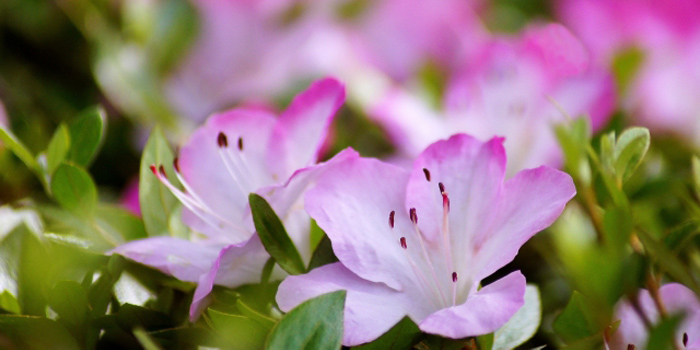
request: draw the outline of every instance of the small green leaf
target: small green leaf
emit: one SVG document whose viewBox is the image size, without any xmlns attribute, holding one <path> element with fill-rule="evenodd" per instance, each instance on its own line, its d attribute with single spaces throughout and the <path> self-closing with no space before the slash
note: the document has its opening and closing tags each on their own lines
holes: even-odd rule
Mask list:
<svg viewBox="0 0 700 350">
<path fill-rule="evenodd" d="M 681 322 L 682 317 L 678 316 L 674 316 L 669 318 L 664 319 L 652 329 L 649 333 L 648 341 L 646 349 L 663 350 L 672 350 L 677 349 L 676 344 L 681 344 L 681 339 L 673 339 L 676 335 L 676 331 Z M 639 346 L 641 344 L 635 344 Z"/>
<path fill-rule="evenodd" d="M 0 332 L 5 340 L 9 341 L 8 348 L 24 349 L 61 350 L 77 350 L 81 348 L 69 332 L 60 324 L 52 320 L 42 317 L 7 315 L 0 315 Z"/>
<path fill-rule="evenodd" d="M 135 215 L 122 207 L 114 205 L 100 205 L 97 209 L 96 216 L 98 225 L 107 233 L 118 241 L 123 242 L 146 238 L 147 236 L 143 222 Z"/>
<path fill-rule="evenodd" d="M 272 256 L 283 269 L 292 275 L 301 274 L 306 271 L 301 257 L 277 215 L 264 198 L 252 192 L 249 196 L 249 201 L 255 227 L 260 239 L 268 253 Z"/>
<path fill-rule="evenodd" d="M 272 331 L 269 337 L 265 348 L 269 350 L 284 349 L 339 349 L 343 338 L 343 328 L 344 308 L 346 291 L 337 291 L 320 296 L 302 303 L 286 315 L 282 319 Z"/>
<path fill-rule="evenodd" d="M 331 242 L 329 238 L 325 234 L 316 248 L 312 256 L 308 269 L 309 271 L 315 268 L 338 261 L 338 259 L 333 252 Z"/>
<path fill-rule="evenodd" d="M 37 171 L 39 168 L 37 162 L 32 154 L 11 131 L 0 126 L 0 139 L 8 149 L 12 151 L 27 167 L 33 171 Z"/>
<path fill-rule="evenodd" d="M 82 325 L 87 321 L 89 314 L 89 308 L 87 294 L 83 288 L 79 283 L 72 281 L 60 281 L 53 288 L 49 296 L 49 304 L 54 311 L 64 320 L 73 325 Z"/>
<path fill-rule="evenodd" d="M 277 322 L 273 319 L 260 313 L 252 308 L 246 304 L 240 299 L 236 300 L 236 306 L 241 313 L 245 316 L 250 318 L 256 321 L 265 327 L 269 330 L 275 326 Z"/>
<path fill-rule="evenodd" d="M 140 327 L 133 328 L 133 333 L 136 338 L 141 346 L 146 350 L 161 350 L 161 347 L 157 343 L 144 329 Z"/>
<path fill-rule="evenodd" d="M 87 167 L 95 156 L 101 144 L 104 133 L 105 117 L 105 112 L 100 106 L 90 108 L 82 113 L 74 120 L 69 124 L 70 138 L 71 143 L 69 159 L 76 164 Z"/>
<path fill-rule="evenodd" d="M 20 314 L 21 312 L 20 306 L 18 301 L 13 294 L 6 290 L 0 294 L 0 308 L 6 311 L 16 314 Z"/>
<path fill-rule="evenodd" d="M 649 148 L 650 144 L 650 135 L 648 129 L 641 127 L 631 127 L 623 132 L 616 141 L 614 153 L 615 157 L 615 169 L 617 176 L 619 182 L 625 182 L 634 172 L 641 163 Z"/>
<path fill-rule="evenodd" d="M 478 349 L 483 350 L 490 350 L 495 349 L 494 346 L 495 337 L 494 333 L 491 333 L 487 334 L 476 337 L 476 341 L 478 346 Z M 510 349 L 512 348 L 507 348 Z"/>
<path fill-rule="evenodd" d="M 387 349 L 396 350 L 407 350 L 412 349 L 414 345 L 418 342 L 421 336 L 421 332 L 417 325 L 407 316 L 388 331 L 374 341 L 357 347 L 353 347 L 353 349 L 362 350 L 383 350 Z"/>
<path fill-rule="evenodd" d="M 229 314 L 217 311 L 209 308 L 207 314 L 211 321 L 213 328 L 222 339 L 225 342 L 235 349 L 258 349 L 263 347 L 269 330 L 258 322 L 245 316 Z"/>
<path fill-rule="evenodd" d="M 54 198 L 63 208 L 82 216 L 89 216 L 94 212 L 97 202 L 97 191 L 92 179 L 88 173 L 80 167 L 65 163 L 58 167 L 51 181 L 51 190 Z"/>
<path fill-rule="evenodd" d="M 176 179 L 172 167 L 174 157 L 167 140 L 161 130 L 156 127 L 148 140 L 141 158 L 139 188 L 139 201 L 144 225 L 149 236 L 158 236 L 165 235 L 178 236 L 182 233 L 177 222 L 181 222 L 177 209 L 181 205 L 174 195 L 159 181 L 150 168 L 153 164 L 156 168 L 162 165 L 169 179 Z"/>
<path fill-rule="evenodd" d="M 574 291 L 569 302 L 564 310 L 555 320 L 553 326 L 554 331 L 567 343 L 572 343 L 582 339 L 590 337 L 596 333 L 590 314 L 593 311 L 588 307 L 588 303 L 583 295 Z"/>
<path fill-rule="evenodd" d="M 50 176 L 64 160 L 70 148 L 70 134 L 68 128 L 62 123 L 56 130 L 46 150 L 47 172 Z"/>
<path fill-rule="evenodd" d="M 541 302 L 538 288 L 533 285 L 527 285 L 525 293 L 525 302 L 522 308 L 504 325 L 494 333 L 493 350 L 502 350 L 513 349 L 530 339 L 536 332 L 539 327 L 541 319 Z"/>
</svg>

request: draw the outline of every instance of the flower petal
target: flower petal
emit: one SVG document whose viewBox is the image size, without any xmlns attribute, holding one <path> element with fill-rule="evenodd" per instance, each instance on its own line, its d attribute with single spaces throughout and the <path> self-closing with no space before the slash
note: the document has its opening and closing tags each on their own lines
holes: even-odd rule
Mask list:
<svg viewBox="0 0 700 350">
<path fill-rule="evenodd" d="M 270 147 L 267 159 L 269 167 L 278 178 L 285 179 L 291 175 L 294 170 L 311 165 L 316 162 L 323 142 L 326 136 L 328 128 L 333 117 L 344 101 L 345 97 L 345 90 L 342 84 L 334 79 L 329 78 L 315 82 L 307 90 L 296 96 L 285 112 L 280 117 L 272 132 L 272 136 L 268 142 Z"/>
<path fill-rule="evenodd" d="M 477 280 L 483 279 L 511 261 L 515 256 L 522 245 L 535 234 L 549 226 L 556 220 L 563 210 L 567 202 L 575 196 L 576 190 L 572 179 L 568 174 L 552 168 L 544 166 L 522 171 L 504 184 L 501 201 L 497 210 L 498 215 L 492 219 L 490 228 L 473 242 L 475 250 L 477 270 L 479 274 Z"/>
<path fill-rule="evenodd" d="M 525 277 L 520 272 L 516 271 L 497 281 L 484 287 L 473 295 L 469 296 L 464 304 L 440 310 L 427 317 L 419 324 L 419 328 L 425 332 L 456 339 L 486 334 L 493 332 L 507 322 L 524 304 L 524 296 L 526 285 Z"/>
<path fill-rule="evenodd" d="M 260 187 L 273 182 L 263 160 L 267 143 L 275 121 L 274 116 L 261 110 L 245 109 L 236 109 L 210 117 L 204 126 L 197 130 L 179 153 L 179 169 L 191 189 L 190 195 L 197 196 L 217 216 L 213 220 L 215 224 L 203 220 L 201 216 L 189 210 L 183 210 L 183 218 L 190 227 L 213 238 L 223 237 L 224 241 L 234 243 L 246 241 L 253 232 L 252 227 L 243 227 L 240 223 L 247 209 L 247 195 Z M 222 149 L 218 144 L 218 136 L 220 132 L 226 133 L 228 146 Z M 222 157 L 227 154 L 235 160 L 227 166 Z M 240 137 L 242 141 L 243 149 L 239 149 L 237 144 Z"/>
<path fill-rule="evenodd" d="M 107 253 L 110 254 L 118 254 L 142 264 L 147 265 L 179 279 L 183 281 L 193 282 L 197 282 L 202 274 L 206 273 L 209 269 L 212 261 L 216 259 L 220 247 L 194 243 L 186 240 L 169 237 L 154 237 L 152 238 L 129 242 L 119 246 Z"/>
<path fill-rule="evenodd" d="M 254 235 L 245 245 L 241 246 L 230 245 L 222 249 L 219 253 L 217 258 L 213 262 L 210 269 L 198 279 L 198 285 L 195 291 L 192 303 L 190 309 L 190 319 L 194 321 L 199 315 L 207 302 L 206 297 L 211 293 L 214 284 L 234 288 L 245 284 L 256 283 L 260 282 L 261 275 L 264 265 L 270 257 L 264 248 L 258 236 Z M 278 278 L 282 276 L 279 272 L 274 277 Z"/>
<path fill-rule="evenodd" d="M 354 346 L 374 340 L 387 331 L 402 319 L 407 313 L 405 295 L 392 289 L 381 283 L 376 283 L 364 280 L 353 273 L 340 263 L 333 263 L 313 270 L 305 275 L 289 276 L 279 286 L 277 297 L 277 303 L 283 311 L 288 312 L 302 302 L 317 296 L 334 291 L 347 290 L 344 315 L 344 329 L 343 346 Z"/>
<path fill-rule="evenodd" d="M 316 187 L 308 191 L 305 197 L 305 208 L 309 214 L 327 234 L 331 241 L 335 254 L 347 268 L 362 278 L 374 282 L 382 282 L 395 289 L 401 290 L 404 283 L 411 283 L 412 278 L 406 276 L 412 272 L 400 244 L 400 237 L 413 231 L 403 202 L 405 187 L 409 174 L 402 169 L 373 159 L 351 158 L 336 165 L 326 171 L 319 179 Z M 391 211 L 395 211 L 395 229 L 390 228 L 389 219 Z"/>
</svg>

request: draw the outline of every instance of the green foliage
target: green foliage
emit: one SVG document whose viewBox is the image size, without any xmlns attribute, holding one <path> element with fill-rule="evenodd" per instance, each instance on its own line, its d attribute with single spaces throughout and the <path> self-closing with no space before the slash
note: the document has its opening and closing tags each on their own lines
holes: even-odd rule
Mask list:
<svg viewBox="0 0 700 350">
<path fill-rule="evenodd" d="M 277 215 L 264 198 L 252 192 L 249 196 L 249 201 L 255 227 L 263 245 L 268 252 L 284 270 L 293 275 L 306 272 L 306 269 L 299 253 L 294 244 L 288 235 L 282 223 Z"/>
<path fill-rule="evenodd" d="M 80 216 L 92 216 L 96 208 L 97 202 L 97 189 L 90 176 L 86 171 L 75 165 L 65 163 L 59 166 L 51 180 L 51 191 L 55 199 L 62 207 L 71 212 Z"/>
<path fill-rule="evenodd" d="M 269 328 L 255 320 L 244 316 L 224 313 L 215 310 L 209 309 L 207 314 L 214 330 L 219 338 L 233 349 L 259 349 L 263 348 L 267 335 L 270 330 Z"/>
<path fill-rule="evenodd" d="M 487 347 L 484 349 L 501 350 L 513 349 L 530 339 L 536 332 L 539 327 L 541 319 L 541 305 L 539 289 L 533 285 L 528 285 L 524 296 L 525 302 L 522 308 L 504 325 L 495 332 L 492 347 Z"/>
<path fill-rule="evenodd" d="M 0 315 L 0 335 L 6 335 L 13 346 L 20 349 L 43 350 L 77 350 L 82 348 L 65 328 L 55 321 L 42 317 L 7 315 Z"/>
<path fill-rule="evenodd" d="M 104 136 L 105 120 L 106 116 L 104 111 L 100 106 L 90 108 L 82 113 L 75 119 L 69 123 L 69 127 L 71 144 L 70 152 L 68 159 L 74 163 L 81 166 L 88 167 L 94 158 L 102 142 Z"/>
<path fill-rule="evenodd" d="M 49 175 L 53 174 L 60 164 L 65 160 L 68 153 L 71 148 L 71 140 L 69 131 L 66 125 L 61 124 L 55 131 L 46 151 L 46 170 Z"/>
<path fill-rule="evenodd" d="M 284 349 L 340 349 L 343 333 L 343 320 L 346 291 L 337 291 L 320 296 L 302 303 L 286 315 L 282 319 L 272 331 L 267 341 L 265 348 L 269 350 Z"/>
<path fill-rule="evenodd" d="M 363 350 L 382 350 L 386 349 L 397 350 L 410 350 L 417 343 L 422 335 L 417 325 L 408 317 L 404 317 L 402 320 L 376 340 L 370 343 L 355 347 L 352 349 Z"/>
<path fill-rule="evenodd" d="M 600 331 L 599 326 L 594 318 L 594 309 L 592 306 L 591 301 L 579 293 L 574 291 L 568 304 L 554 322 L 553 327 L 557 335 L 563 340 L 568 343 L 572 343 L 592 336 Z"/>
</svg>

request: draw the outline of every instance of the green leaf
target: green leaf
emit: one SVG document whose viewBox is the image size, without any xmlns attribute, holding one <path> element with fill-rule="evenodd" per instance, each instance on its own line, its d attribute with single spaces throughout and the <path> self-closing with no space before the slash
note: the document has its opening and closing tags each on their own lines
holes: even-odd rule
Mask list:
<svg viewBox="0 0 700 350">
<path fill-rule="evenodd" d="M 693 156 L 691 160 L 692 165 L 693 179 L 693 184 L 696 196 L 700 199 L 700 160 L 697 156 Z"/>
<path fill-rule="evenodd" d="M 541 304 L 539 291 L 537 287 L 533 285 L 527 285 L 524 298 L 525 302 L 522 308 L 504 325 L 494 333 L 493 350 L 502 350 L 513 349 L 530 339 L 536 332 L 541 321 Z"/>
<path fill-rule="evenodd" d="M 0 125 L 0 139 L 8 149 L 12 151 L 27 167 L 33 171 L 37 171 L 39 168 L 37 163 L 34 157 L 30 151 L 19 140 L 12 132 Z"/>
<path fill-rule="evenodd" d="M 650 135 L 648 129 L 641 127 L 631 127 L 622 133 L 617 140 L 614 151 L 615 161 L 615 166 L 618 182 L 624 183 L 634 172 L 641 163 L 649 148 L 650 144 Z"/>
<path fill-rule="evenodd" d="M 258 349 L 263 347 L 269 330 L 258 322 L 245 316 L 229 314 L 217 311 L 209 308 L 207 314 L 212 324 L 212 327 L 217 333 L 221 339 L 234 349 Z"/>
<path fill-rule="evenodd" d="M 672 350 L 677 349 L 676 344 L 681 344 L 681 339 L 673 339 L 676 335 L 676 330 L 681 323 L 682 317 L 678 316 L 674 316 L 669 318 L 664 319 L 652 329 L 649 333 L 648 341 L 646 349 L 663 350 Z"/>
<path fill-rule="evenodd" d="M 240 298 L 236 302 L 236 306 L 243 315 L 256 321 L 262 325 L 269 330 L 270 330 L 275 326 L 277 322 L 273 319 L 264 315 L 253 309 L 242 301 Z"/>
<path fill-rule="evenodd" d="M 407 316 L 388 331 L 374 341 L 357 347 L 353 347 L 353 349 L 362 350 L 383 350 L 387 349 L 396 350 L 407 350 L 412 349 L 414 345 L 418 342 L 421 336 L 421 332 L 417 325 Z"/>
<path fill-rule="evenodd" d="M 143 307 L 130 304 L 123 304 L 117 314 L 117 324 L 124 330 L 129 332 L 138 327 L 142 327 L 148 331 L 152 331 L 166 329 L 176 326 L 175 321 L 171 317 L 166 314 Z"/>
<path fill-rule="evenodd" d="M 300 255 L 286 231 L 282 223 L 277 215 L 264 198 L 252 192 L 249 196 L 249 201 L 255 227 L 260 239 L 268 253 L 272 256 L 283 269 L 292 275 L 301 274 L 306 271 L 305 267 Z"/>
<path fill-rule="evenodd" d="M 657 241 L 647 232 L 640 228 L 636 232 L 645 249 L 652 259 L 672 277 L 678 281 L 691 289 L 696 293 L 700 293 L 700 287 L 678 256 L 666 248 L 663 243 Z"/>
<path fill-rule="evenodd" d="M 16 314 L 20 314 L 21 312 L 20 306 L 18 301 L 13 294 L 6 290 L 0 294 L 0 308 L 6 311 Z"/>
<path fill-rule="evenodd" d="M 491 333 L 487 334 L 476 337 L 476 342 L 478 346 L 478 349 L 483 350 L 490 350 L 494 349 L 494 345 L 495 337 L 494 333 Z M 512 348 L 507 348 L 510 349 Z"/>
<path fill-rule="evenodd" d="M 557 125 L 555 128 L 555 133 L 564 154 L 565 167 L 575 179 L 579 179 L 586 184 L 590 183 L 591 179 L 591 175 L 590 166 L 586 154 L 586 150 L 589 145 L 589 136 L 591 133 L 591 127 L 588 118 L 577 118 L 569 125 Z"/>
<path fill-rule="evenodd" d="M 65 163 L 58 167 L 51 181 L 51 188 L 52 194 L 56 201 L 64 208 L 79 215 L 88 216 L 94 212 L 97 202 L 97 191 L 92 179 L 88 173 L 80 167 Z"/>
<path fill-rule="evenodd" d="M 96 216 L 98 225 L 106 232 L 116 239 L 122 242 L 146 238 L 147 236 L 143 221 L 135 215 L 122 207 L 114 205 L 100 205 L 97 209 Z"/>
<path fill-rule="evenodd" d="M 594 310 L 590 310 L 589 305 L 585 297 L 576 291 L 574 291 L 569 302 L 564 310 L 555 320 L 553 326 L 554 331 L 567 343 L 572 343 L 585 338 L 593 336 L 597 331 L 593 325 L 590 313 Z"/>
<path fill-rule="evenodd" d="M 4 335 L 4 340 L 9 341 L 8 348 L 43 350 L 76 350 L 80 349 L 78 343 L 64 327 L 55 321 L 42 317 L 7 315 L 0 315 L 0 334 Z"/>
<path fill-rule="evenodd" d="M 76 164 L 86 167 L 89 165 L 95 156 L 101 144 L 104 133 L 105 118 L 106 118 L 105 112 L 101 107 L 97 106 L 89 109 L 83 112 L 69 124 L 70 138 L 71 143 L 69 159 Z"/>
<path fill-rule="evenodd" d="M 53 288 L 49 296 L 49 304 L 54 311 L 64 320 L 73 325 L 82 325 L 87 321 L 89 314 L 89 308 L 87 294 L 83 288 L 79 283 L 72 281 L 60 281 Z"/>
<path fill-rule="evenodd" d="M 329 238 L 325 234 L 316 248 L 312 256 L 308 269 L 309 271 L 315 268 L 338 261 L 338 259 L 333 252 L 331 242 Z"/>
<path fill-rule="evenodd" d="M 143 221 L 147 232 L 149 236 L 156 236 L 167 235 L 181 237 L 184 233 L 182 229 L 184 226 L 181 222 L 178 209 L 181 205 L 174 195 L 156 178 L 151 169 L 151 165 L 158 167 L 162 165 L 169 179 L 176 179 L 172 167 L 174 157 L 167 140 L 161 130 L 156 127 L 148 140 L 143 153 L 140 166 L 139 199 Z"/>
<path fill-rule="evenodd" d="M 50 176 L 64 160 L 70 148 L 70 134 L 68 128 L 62 123 L 56 130 L 46 150 L 47 172 Z"/>
<path fill-rule="evenodd" d="M 161 350 L 161 347 L 157 343 L 144 329 L 140 327 L 133 328 L 133 333 L 136 338 L 141 346 L 146 350 Z"/>
<path fill-rule="evenodd" d="M 301 304 L 286 314 L 273 330 L 269 337 L 265 348 L 269 350 L 300 349 L 339 349 L 343 338 L 343 320 L 346 291 L 338 291 L 319 296 Z"/>
</svg>

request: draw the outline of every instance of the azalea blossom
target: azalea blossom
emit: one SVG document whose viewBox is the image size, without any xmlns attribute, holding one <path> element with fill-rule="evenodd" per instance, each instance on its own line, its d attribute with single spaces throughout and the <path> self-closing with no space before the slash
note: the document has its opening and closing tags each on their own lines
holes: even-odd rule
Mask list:
<svg viewBox="0 0 700 350">
<path fill-rule="evenodd" d="M 678 349 L 691 349 L 696 350 L 700 349 L 700 302 L 694 292 L 679 283 L 670 283 L 660 287 L 658 291 L 659 305 L 655 302 L 648 290 L 640 290 L 637 296 L 639 309 L 635 308 L 629 300 L 620 301 L 615 309 L 615 321 L 619 320 L 620 323 L 616 331 L 611 337 L 609 344 L 610 349 L 630 349 L 629 344 L 634 345 L 634 349 L 643 350 L 647 344 L 649 328 L 659 322 L 660 315 L 664 314 L 668 316 L 682 314 L 683 320 L 675 333 L 674 339 Z M 659 307 L 664 308 L 661 313 Z"/>
<path fill-rule="evenodd" d="M 153 174 L 184 204 L 182 219 L 195 233 L 190 240 L 168 237 L 156 237 L 130 242 L 116 248 L 112 251 L 141 263 L 154 267 L 181 280 L 198 283 L 190 315 L 196 317 L 206 296 L 215 284 L 231 287 L 259 282 L 262 268 L 269 257 L 255 232 L 248 204 L 248 194 L 255 192 L 267 198 L 273 208 L 283 221 L 291 237 L 305 260 L 310 259 L 309 227 L 311 218 L 303 211 L 300 197 L 306 186 L 323 170 L 324 165 L 315 165 L 331 119 L 344 100 L 344 87 L 335 79 L 325 79 L 317 82 L 295 98 L 289 107 L 277 118 L 268 111 L 240 108 L 211 116 L 205 125 L 195 131 L 186 145 L 182 147 L 173 165 L 178 182 L 182 185 L 182 190 L 175 185 L 175 179 L 168 179 L 163 165 L 152 165 Z M 356 154 L 352 150 L 339 154 L 325 165 Z"/>
<path fill-rule="evenodd" d="M 603 64 L 612 65 L 615 59 L 624 53 L 637 52 L 638 66 L 627 84 L 623 106 L 635 121 L 656 130 L 682 135 L 696 144 L 700 143 L 700 104 L 696 97 L 700 87 L 700 67 L 697 63 L 700 59 L 700 2 L 693 0 L 660 0 L 638 1 L 614 0 L 566 0 L 557 3 L 559 16 L 583 41 L 593 54 L 594 59 Z"/>
<path fill-rule="evenodd" d="M 604 125 L 612 111 L 614 99 L 612 79 L 608 73 L 590 63 L 585 49 L 577 39 L 560 24 L 531 26 L 518 38 L 495 37 L 483 46 L 473 59 L 465 62 L 463 71 L 452 79 L 447 88 L 442 109 L 436 110 L 426 103 L 424 98 L 399 89 L 390 93 L 372 109 L 371 114 L 380 122 L 405 155 L 413 156 L 435 140 L 447 137 L 456 131 L 468 133 L 484 139 L 499 135 L 506 136 L 505 146 L 512 160 L 509 164 L 509 175 L 519 170 L 544 164 L 559 167 L 562 156 L 553 130 L 555 125 L 567 121 L 567 115 L 573 117 L 588 116 L 595 130 Z"/>
<path fill-rule="evenodd" d="M 304 198 L 306 209 L 328 236 L 339 262 L 319 267 L 304 275 L 286 277 L 278 289 L 277 303 L 284 312 L 308 299 L 337 290 L 347 290 L 343 345 L 352 346 L 375 340 L 405 316 L 410 317 L 422 331 L 452 338 L 461 338 L 493 332 L 505 323 L 523 304 L 525 278 L 518 270 L 483 287 L 480 282 L 511 261 L 528 238 L 553 223 L 576 192 L 572 180 L 566 173 L 545 166 L 523 171 L 504 182 L 506 160 L 502 137 L 483 142 L 462 133 L 446 140 L 434 143 L 417 158 L 411 171 L 373 159 L 349 158 L 324 172 Z"/>
</svg>

